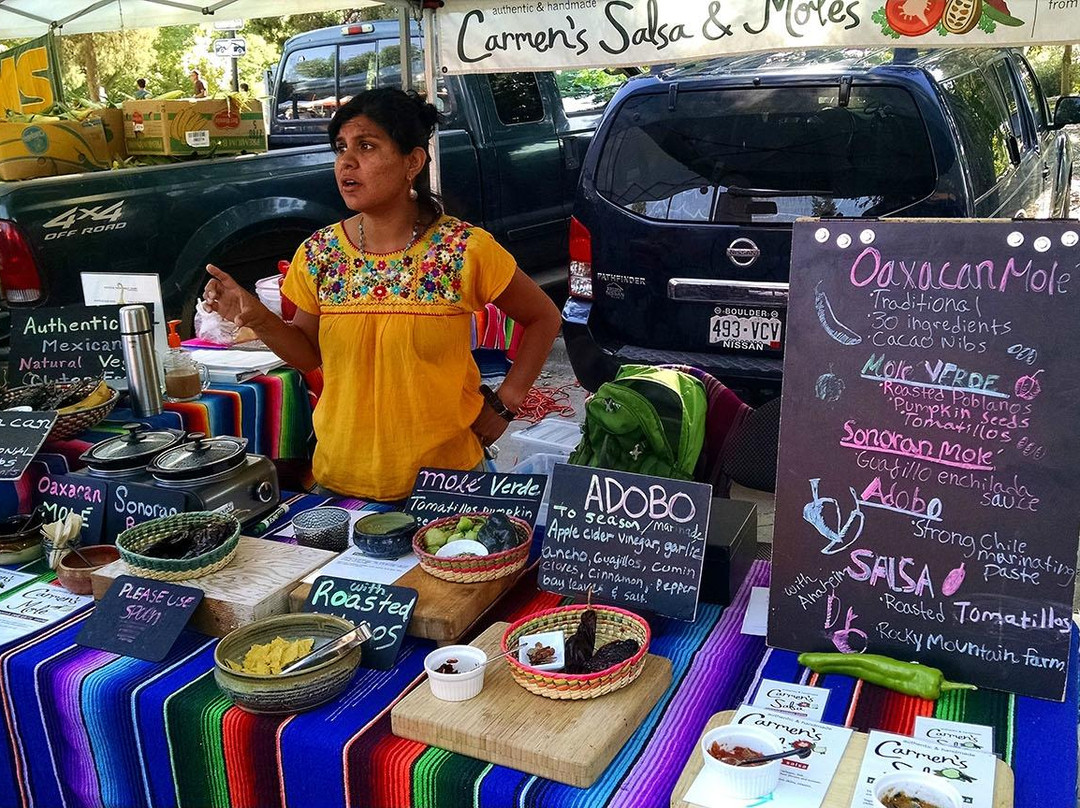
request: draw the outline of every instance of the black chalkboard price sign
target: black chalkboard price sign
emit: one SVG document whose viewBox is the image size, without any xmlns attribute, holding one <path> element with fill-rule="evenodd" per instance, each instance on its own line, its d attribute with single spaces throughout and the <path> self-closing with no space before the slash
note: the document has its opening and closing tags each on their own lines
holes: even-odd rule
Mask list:
<svg viewBox="0 0 1080 808">
<path fill-rule="evenodd" d="M 1080 354 L 1073 343 L 1080 330 L 1080 222 L 827 221 L 795 224 L 785 360 L 768 638 L 770 645 L 797 650 L 871 652 L 940 667 L 951 680 L 1060 701 L 1066 682 L 1080 517 Z"/>
<path fill-rule="evenodd" d="M 102 542 L 106 504 L 109 486 L 106 481 L 82 475 L 72 475 L 47 473 L 42 475 L 34 489 L 34 499 L 43 511 L 45 524 L 63 520 L 72 512 L 82 517 L 81 544 L 98 544 Z"/>
<path fill-rule="evenodd" d="M 0 480 L 14 480 L 19 479 L 42 446 L 57 418 L 57 412 L 30 412 L 9 410 L 0 412 Z"/>
<path fill-rule="evenodd" d="M 144 522 L 187 511 L 187 496 L 181 491 L 173 490 L 132 482 L 111 482 L 109 488 L 105 511 L 105 541 L 112 544 L 121 532 Z"/>
<path fill-rule="evenodd" d="M 127 575 L 116 578 L 99 602 L 77 637 L 76 642 L 81 645 L 157 663 L 165 658 L 202 599 L 204 594 L 201 589 Z"/>
<path fill-rule="evenodd" d="M 547 483 L 546 475 L 524 475 L 423 468 L 418 475 L 405 509 L 417 519 L 421 526 L 440 518 L 470 511 L 501 512 L 524 520 L 534 526 Z"/>
<path fill-rule="evenodd" d="M 408 627 L 418 595 L 414 589 L 370 582 L 349 580 L 328 576 L 319 576 L 313 583 L 303 610 L 342 617 L 356 625 L 366 621 L 372 629 L 372 637 L 363 644 L 360 666 L 378 670 L 388 670 L 393 667 Z"/>
<path fill-rule="evenodd" d="M 84 306 L 72 305 L 58 308 L 12 309 L 11 314 L 11 329 L 8 380 L 12 386 L 53 381 L 62 382 L 87 378 L 103 378 L 107 380 L 126 379 L 119 323 L 119 306 Z"/>
<path fill-rule="evenodd" d="M 695 619 L 713 489 L 709 485 L 585 467 L 557 465 L 553 474 L 548 524 L 541 556 L 539 586 L 545 590 L 569 596 L 584 594 L 591 588 L 593 599 L 689 621 Z"/>
</svg>

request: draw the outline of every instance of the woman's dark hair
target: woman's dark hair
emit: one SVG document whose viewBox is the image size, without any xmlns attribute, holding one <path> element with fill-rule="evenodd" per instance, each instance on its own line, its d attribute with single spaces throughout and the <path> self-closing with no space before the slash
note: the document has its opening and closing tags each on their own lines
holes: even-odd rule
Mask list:
<svg viewBox="0 0 1080 808">
<path fill-rule="evenodd" d="M 414 182 L 419 207 L 428 215 L 429 223 L 442 215 L 444 208 L 441 198 L 432 192 L 430 182 L 430 164 L 429 142 L 439 120 L 439 114 L 434 106 L 426 102 L 415 92 L 407 92 L 394 88 L 380 88 L 359 93 L 339 108 L 330 122 L 328 131 L 331 147 L 335 145 L 342 126 L 356 117 L 365 116 L 386 131 L 404 156 L 416 148 L 423 149 L 428 158 Z"/>
</svg>

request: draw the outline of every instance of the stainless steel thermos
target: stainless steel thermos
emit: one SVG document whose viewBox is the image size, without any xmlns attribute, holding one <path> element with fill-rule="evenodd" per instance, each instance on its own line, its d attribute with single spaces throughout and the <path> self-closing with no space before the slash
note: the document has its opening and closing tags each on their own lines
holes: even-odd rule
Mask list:
<svg viewBox="0 0 1080 808">
<path fill-rule="evenodd" d="M 154 349 L 152 327 L 147 309 L 142 305 L 127 305 L 120 309 L 120 330 L 132 409 L 136 417 L 147 417 L 162 413 L 162 396 L 157 355 Z"/>
</svg>

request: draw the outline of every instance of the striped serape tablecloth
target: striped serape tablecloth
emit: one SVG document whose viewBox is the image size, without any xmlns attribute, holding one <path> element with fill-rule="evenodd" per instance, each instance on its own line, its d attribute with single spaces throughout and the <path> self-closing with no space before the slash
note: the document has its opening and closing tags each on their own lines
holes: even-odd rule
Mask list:
<svg viewBox="0 0 1080 808">
<path fill-rule="evenodd" d="M 709 717 L 750 697 L 761 677 L 806 682 L 793 653 L 766 649 L 763 638 L 740 634 L 751 587 L 768 583 L 769 563 L 757 561 L 731 608 L 701 604 L 695 623 L 656 619 L 652 651 L 672 659 L 673 684 L 594 786 L 582 790 L 395 737 L 390 733 L 389 708 L 422 679 L 422 659 L 434 644 L 408 637 L 393 671 L 360 671 L 340 700 L 310 712 L 288 717 L 253 716 L 231 706 L 216 687 L 212 676 L 215 640 L 186 630 L 164 662 L 154 664 L 79 647 L 73 643 L 91 608 L 29 638 L 0 647 L 0 697 L 5 719 L 0 740 L 0 805 L 81 806 L 308 808 L 382 808 L 478 806 L 617 806 L 624 808 L 664 806 Z M 909 731 L 916 713 L 994 724 L 1001 751 L 1016 773 L 1016 806 L 1072 807 L 1075 782 L 1077 690 L 1074 680 L 1064 704 L 988 692 L 950 694 L 935 705 L 830 675 L 819 683 L 832 691 L 825 719 L 862 728 Z M 560 602 L 526 578 L 493 612 L 491 620 L 510 620 Z M 323 500 L 311 495 L 295 498 L 290 516 Z M 1072 670 L 1077 671 L 1075 631 Z"/>
</svg>

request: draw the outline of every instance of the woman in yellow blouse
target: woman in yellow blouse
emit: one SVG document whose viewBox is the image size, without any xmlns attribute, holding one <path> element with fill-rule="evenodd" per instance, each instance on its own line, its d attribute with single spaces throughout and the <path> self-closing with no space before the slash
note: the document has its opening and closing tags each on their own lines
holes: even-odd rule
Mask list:
<svg viewBox="0 0 1080 808">
<path fill-rule="evenodd" d="M 381 501 L 407 498 L 420 467 L 471 469 L 482 463 L 483 449 L 501 436 L 543 366 L 560 325 L 558 309 L 488 232 L 447 215 L 429 187 L 427 146 L 438 118 L 435 107 L 397 89 L 376 89 L 358 95 L 338 110 L 329 127 L 339 191 L 354 216 L 316 232 L 298 248 L 282 291 L 298 308 L 292 324 L 282 322 L 227 274 L 212 265 L 204 299 L 229 320 L 250 327 L 283 360 L 302 371 L 323 367 L 324 390 L 313 417 L 318 442 L 312 468 L 318 485 L 337 493 Z M 481 391 L 480 378 L 470 351 L 472 313 L 492 301 L 525 329 L 516 360 L 498 392 Z"/>
</svg>

